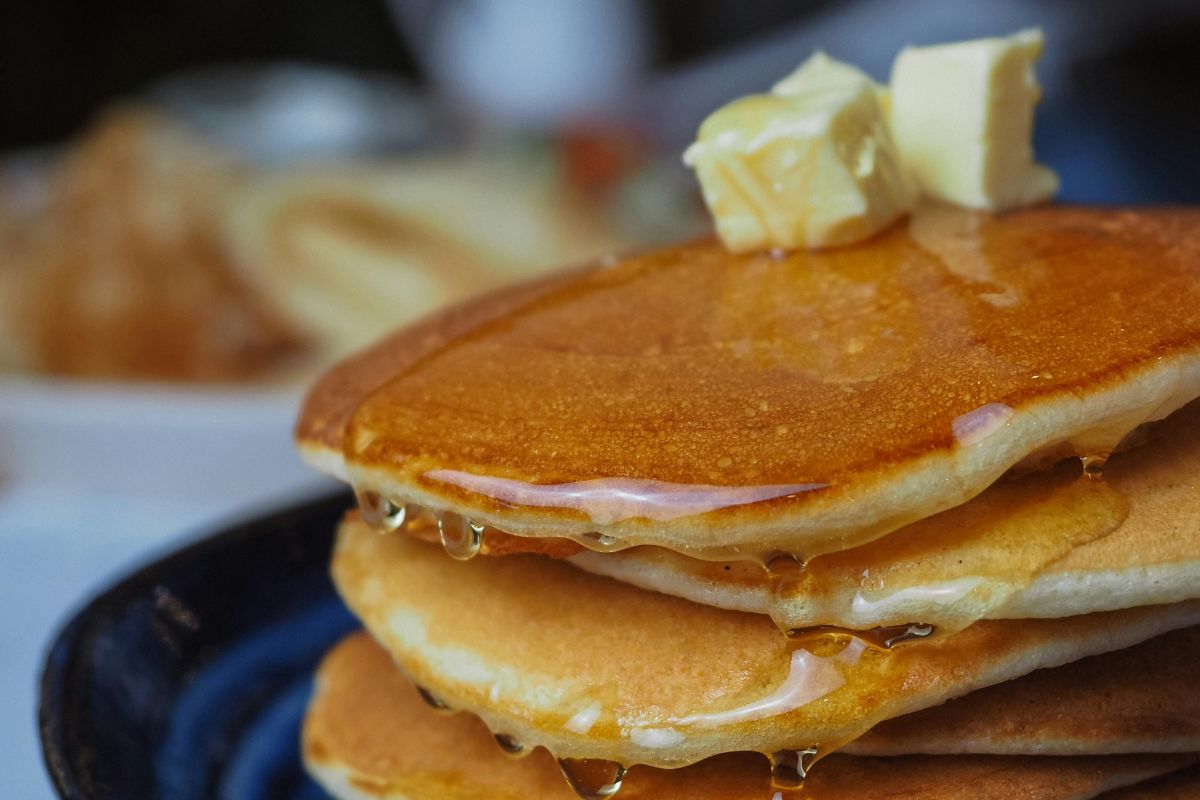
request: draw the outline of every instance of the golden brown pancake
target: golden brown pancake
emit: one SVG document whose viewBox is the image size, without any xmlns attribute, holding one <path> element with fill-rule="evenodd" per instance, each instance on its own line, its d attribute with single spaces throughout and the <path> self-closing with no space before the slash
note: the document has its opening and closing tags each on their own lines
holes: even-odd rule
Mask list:
<svg viewBox="0 0 1200 800">
<path fill-rule="evenodd" d="M 863 245 L 816 253 L 732 255 L 712 240 L 672 248 L 469 304 L 404 333 L 347 364 L 316 387 L 297 428 L 302 449 L 315 464 L 389 498 L 419 503 L 523 536 L 580 538 L 614 545 L 653 544 L 707 558 L 759 559 L 781 550 L 809 557 L 857 545 L 972 498 L 1018 462 L 1070 455 L 1106 457 L 1126 433 L 1200 395 L 1200 212 L 1187 210 L 1122 211 L 1055 206 L 993 216 L 933 207 Z M 1120 336 L 1104 332 L 1119 320 Z"/>
<path fill-rule="evenodd" d="M 345 475 L 341 452 L 345 427 L 362 400 L 394 376 L 408 370 L 416 363 L 477 327 L 525 305 L 573 280 L 576 273 L 566 272 L 544 277 L 535 281 L 506 288 L 452 308 L 391 334 L 355 356 L 332 367 L 309 391 L 296 427 L 296 438 L 301 453 L 317 468 L 335 475 Z"/>
<path fill-rule="evenodd" d="M 1126 649 L 1094 656 L 1053 669 L 1040 670 L 1016 680 L 986 688 L 940 706 L 884 722 L 847 747 L 847 752 L 875 755 L 967 753 L 1061 755 L 1132 753 L 1200 752 L 1200 694 L 1196 690 L 1200 660 L 1200 627 L 1174 631 Z"/>
<path fill-rule="evenodd" d="M 380 648 L 363 633 L 346 639 L 326 657 L 318 675 L 317 690 L 304 723 L 304 756 L 307 769 L 339 800 L 378 798 L 414 800 L 474 800 L 485 797 L 501 800 L 575 800 L 548 753 L 540 749 L 519 760 L 506 757 L 479 721 L 467 714 L 440 715 L 429 709 Z M 1194 760 L 1193 756 L 1122 756 L 1098 758 L 939 757 L 865 758 L 834 756 L 822 762 L 805 783 L 805 797 L 855 800 L 885 796 L 893 800 L 934 800 L 966 797 L 1001 800 L 1080 800 L 1172 770 Z M 768 762 L 761 755 L 744 753 L 717 757 L 687 768 L 667 771 L 635 766 L 625 778 L 621 798 L 688 798 L 695 800 L 762 800 L 770 797 Z"/>
<path fill-rule="evenodd" d="M 769 752 L 817 746 L 827 754 L 878 723 L 1033 671 L 1128 646 L 1170 630 L 1200 623 L 1200 602 L 1191 602 L 1059 620 L 981 622 L 958 634 L 882 651 L 845 638 L 799 645 L 784 638 L 767 617 L 712 608 L 583 573 L 567 564 L 532 555 L 453 562 L 437 548 L 401 535 L 382 536 L 353 519 L 342 525 L 333 565 L 334 580 L 351 609 L 389 650 L 405 673 L 451 705 L 477 714 L 494 730 L 563 756 L 675 767 L 729 751 Z"/>
<path fill-rule="evenodd" d="M 757 564 L 703 562 L 659 548 L 636 548 L 613 554 L 580 553 L 571 561 L 582 568 L 648 588 L 724 608 L 770 614 L 785 628 L 833 625 L 857 629 L 926 621 L 952 631 L 981 618 L 1063 617 L 1144 605 L 1167 603 L 1200 596 L 1200 405 L 1193 404 L 1152 427 L 1149 444 L 1113 455 L 1104 470 L 1104 482 L 1079 478 L 1077 464 L 1063 463 L 1053 470 L 999 482 L 966 504 L 918 522 L 863 546 L 810 561 L 803 580 L 780 591 Z"/>
</svg>

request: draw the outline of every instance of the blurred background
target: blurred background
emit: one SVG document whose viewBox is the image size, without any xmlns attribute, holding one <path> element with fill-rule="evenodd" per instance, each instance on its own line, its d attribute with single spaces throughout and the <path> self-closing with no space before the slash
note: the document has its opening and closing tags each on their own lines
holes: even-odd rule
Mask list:
<svg viewBox="0 0 1200 800">
<path fill-rule="evenodd" d="M 134 564 L 219 524 L 333 488 L 306 470 L 291 452 L 290 429 L 304 385 L 324 366 L 395 326 L 469 294 L 567 263 L 702 234 L 708 226 L 694 181 L 678 159 L 705 114 L 738 95 L 764 90 L 819 47 L 885 80 L 898 48 L 1040 27 L 1047 33 L 1035 150 L 1063 177 L 1062 200 L 1101 203 L 1196 203 L 1200 198 L 1200 5 L 1186 0 L 807 0 L 338 0 L 92 0 L 12 4 L 0 29 L 0 437 L 0 796 L 50 797 L 34 736 L 35 670 L 56 623 L 91 592 Z"/>
</svg>

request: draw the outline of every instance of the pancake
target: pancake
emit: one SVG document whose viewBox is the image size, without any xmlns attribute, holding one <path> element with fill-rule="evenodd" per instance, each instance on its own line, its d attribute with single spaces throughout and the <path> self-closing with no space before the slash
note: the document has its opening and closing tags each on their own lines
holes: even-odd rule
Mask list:
<svg viewBox="0 0 1200 800">
<path fill-rule="evenodd" d="M 1200 695 L 1196 691 L 1200 653 L 1200 628 L 1194 627 L 1165 634 L 1124 650 L 1098 655 L 1052 669 L 1040 670 L 1019 679 L 980 690 L 937 707 L 885 721 L 845 748 L 847 752 L 875 755 L 946 754 L 1097 755 L 1107 753 L 1200 752 Z"/>
<path fill-rule="evenodd" d="M 592 547 L 656 545 L 708 559 L 764 559 L 783 551 L 806 558 L 855 546 L 973 498 L 1014 465 L 1078 454 L 1098 462 L 1140 423 L 1164 417 L 1200 394 L 1200 212 L 1188 210 L 1123 211 L 1054 206 L 993 215 L 932 207 L 866 243 L 830 251 L 732 255 L 713 240 L 675 247 L 479 300 L 394 337 L 323 379 L 307 400 L 297 431 L 302 451 L 313 463 L 388 501 L 417 503 L 522 536 L 574 538 Z"/>
<path fill-rule="evenodd" d="M 1164 776 L 1133 785 L 1112 790 L 1101 795 L 1099 800 L 1193 800 L 1200 795 L 1200 768 L 1192 766 Z"/>
<path fill-rule="evenodd" d="M 883 651 L 843 637 L 797 643 L 787 640 L 766 617 L 712 608 L 584 573 L 566 564 L 533 555 L 454 562 L 434 547 L 403 536 L 380 536 L 353 518 L 342 525 L 332 567 L 335 582 L 351 609 L 390 653 L 406 674 L 454 708 L 475 712 L 493 730 L 562 756 L 677 767 L 730 751 L 772 752 L 817 747 L 820 754 L 831 752 L 885 719 L 916 711 L 1038 669 L 1133 645 L 1164 632 L 1200 623 L 1200 602 L 1150 607 L 1062 620 L 978 623 L 955 635 Z"/>
<path fill-rule="evenodd" d="M 978 619 L 1063 617 L 1144 605 L 1169 603 L 1200 596 L 1200 405 L 1191 405 L 1153 427 L 1149 444 L 1113 455 L 1104 471 L 1105 481 L 1073 480 L 1073 465 L 998 483 L 970 502 L 857 548 L 810 561 L 803 581 L 784 592 L 756 564 L 705 562 L 658 548 L 641 547 L 611 554 L 579 553 L 571 561 L 586 570 L 706 604 L 770 615 L 785 629 L 827 625 L 859 629 L 924 621 L 952 631 Z"/>
<path fill-rule="evenodd" d="M 499 800 L 576 800 L 547 752 L 538 750 L 519 760 L 505 757 L 480 721 L 468 715 L 439 715 L 429 709 L 377 645 L 360 633 L 345 640 L 325 660 L 318 673 L 317 690 L 305 720 L 303 749 L 306 767 L 331 795 L 342 800 L 385 798 L 392 800 L 471 800 L 485 796 Z M 966 797 L 1001 800 L 1079 800 L 1167 772 L 1195 759 L 1190 756 L 1122 756 L 1098 758 L 939 757 L 867 758 L 832 756 L 805 783 L 806 798 L 852 800 L 881 797 L 881 789 L 891 800 L 931 800 Z M 627 773 L 621 798 L 687 797 L 693 800 L 758 800 L 770 796 L 768 763 L 761 755 L 744 753 L 721 756 L 677 771 L 635 767 Z"/>
</svg>

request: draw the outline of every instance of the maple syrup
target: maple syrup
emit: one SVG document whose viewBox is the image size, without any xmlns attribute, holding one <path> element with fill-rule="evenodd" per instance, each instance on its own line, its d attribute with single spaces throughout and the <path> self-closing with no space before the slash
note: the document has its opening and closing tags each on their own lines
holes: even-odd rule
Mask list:
<svg viewBox="0 0 1200 800">
<path fill-rule="evenodd" d="M 572 790 L 583 800 L 604 800 L 616 794 L 621 788 L 627 769 L 617 762 L 600 759 L 583 759 L 559 758 L 558 764 L 562 773 Z"/>
</svg>

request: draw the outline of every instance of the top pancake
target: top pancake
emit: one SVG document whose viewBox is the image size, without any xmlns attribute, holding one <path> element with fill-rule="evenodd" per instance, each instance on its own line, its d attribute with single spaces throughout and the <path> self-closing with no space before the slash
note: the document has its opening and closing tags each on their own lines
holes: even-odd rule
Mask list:
<svg viewBox="0 0 1200 800">
<path fill-rule="evenodd" d="M 1200 393 L 1200 211 L 1128 211 L 1049 207 L 996 216 L 933 207 L 863 245 L 816 253 L 732 255 L 712 241 L 676 247 L 486 298 L 398 335 L 328 375 L 310 395 L 297 430 L 303 451 L 317 464 L 387 496 L 448 510 L 523 536 L 611 535 L 621 544 L 655 544 L 707 558 L 756 557 L 782 549 L 807 557 L 859 544 L 973 497 L 1012 466 L 1032 456 L 1106 455 L 1134 426 L 1166 415 Z"/>
</svg>

